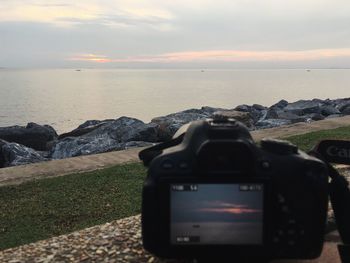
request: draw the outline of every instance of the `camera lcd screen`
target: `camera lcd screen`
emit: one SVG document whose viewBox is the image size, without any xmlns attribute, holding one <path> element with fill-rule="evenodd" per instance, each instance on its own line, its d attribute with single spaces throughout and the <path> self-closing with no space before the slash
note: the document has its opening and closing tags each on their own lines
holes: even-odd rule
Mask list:
<svg viewBox="0 0 350 263">
<path fill-rule="evenodd" d="M 170 184 L 170 237 L 172 245 L 262 245 L 263 241 L 263 196 L 264 188 L 263 184 L 249 183 L 241 184 Z"/>
</svg>

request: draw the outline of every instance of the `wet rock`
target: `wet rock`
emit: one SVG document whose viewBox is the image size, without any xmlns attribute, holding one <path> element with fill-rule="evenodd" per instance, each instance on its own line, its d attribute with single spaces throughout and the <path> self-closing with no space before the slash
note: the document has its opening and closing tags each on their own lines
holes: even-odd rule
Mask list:
<svg viewBox="0 0 350 263">
<path fill-rule="evenodd" d="M 158 140 L 158 125 L 154 123 L 145 124 L 145 123 L 139 120 L 134 118 L 125 117 L 121 117 L 113 121 L 107 123 L 101 126 L 89 133 L 82 136 L 94 138 L 95 137 L 100 137 L 106 135 L 112 139 L 116 140 L 118 142 L 136 141 L 140 141 L 157 142 Z"/>
<path fill-rule="evenodd" d="M 256 127 L 260 129 L 263 129 L 277 127 L 284 125 L 288 125 L 292 123 L 290 120 L 280 119 L 264 119 L 266 120 L 258 121 L 255 125 Z"/>
<path fill-rule="evenodd" d="M 8 142 L 13 142 L 38 150 L 42 151 L 49 150 L 50 145 L 53 145 L 49 143 L 57 139 L 57 133 L 51 126 L 47 125 L 39 125 L 35 123 L 28 123 L 26 127 L 22 126 L 16 126 L 6 127 L 0 128 L 0 138 Z"/>
<path fill-rule="evenodd" d="M 0 161 L 0 165 L 3 167 L 15 166 L 33 163 L 40 162 L 48 160 L 47 159 L 42 157 L 39 153 L 34 150 L 23 145 L 21 145 L 17 143 L 8 142 L 1 140 L 0 141 Z"/>
<path fill-rule="evenodd" d="M 266 116 L 266 108 L 257 106 L 257 104 L 254 105 L 256 106 L 251 106 L 243 104 L 238 106 L 233 110 L 243 112 L 248 112 L 251 116 L 254 122 L 254 123 L 262 119 Z"/>
<path fill-rule="evenodd" d="M 333 106 L 329 105 L 326 105 L 321 107 L 321 113 L 323 116 L 327 116 L 336 114 L 340 114 L 341 112 Z"/>
<path fill-rule="evenodd" d="M 272 109 L 279 109 L 279 110 L 283 109 L 288 105 L 288 101 L 284 100 L 281 100 L 275 104 L 274 104 L 269 108 Z"/>
<path fill-rule="evenodd" d="M 135 147 L 135 145 L 145 146 L 140 141 L 154 142 L 158 141 L 158 125 L 154 124 L 155 123 L 146 124 L 139 120 L 132 118 L 123 117 L 103 124 L 91 132 L 78 137 L 67 137 L 59 141 L 55 146 L 51 153 L 51 157 L 54 159 L 61 159 L 70 157 L 100 153 L 118 150 L 122 150 L 126 148 Z M 135 143 L 136 140 L 139 143 Z"/>
<path fill-rule="evenodd" d="M 317 121 L 322 120 L 326 118 L 321 114 L 319 113 L 312 113 L 310 114 L 309 114 L 304 117 L 308 118 L 306 119 L 309 120 Z"/>
<path fill-rule="evenodd" d="M 102 120 L 104 121 L 96 120 L 89 120 L 79 126 L 75 129 L 69 132 L 65 133 L 62 134 L 58 136 L 58 139 L 62 139 L 68 137 L 76 137 L 81 136 L 90 132 L 107 123 L 112 121 L 114 120 L 109 119 L 107 120 Z"/>
<path fill-rule="evenodd" d="M 295 114 L 299 115 L 303 115 L 311 113 L 320 113 L 322 104 L 321 103 L 319 100 L 311 100 L 313 101 L 307 100 L 299 100 L 299 101 L 292 103 L 288 104 L 284 109 L 285 111 L 289 111 Z"/>
<path fill-rule="evenodd" d="M 341 113 L 345 115 L 350 115 L 350 103 L 348 104 L 347 104 L 340 108 Z"/>
<path fill-rule="evenodd" d="M 248 112 L 242 112 L 234 110 L 222 110 L 214 113 L 213 116 L 222 117 L 232 118 L 243 123 L 244 124 L 249 128 L 253 127 L 254 126 L 254 122 L 252 117 L 250 113 Z"/>
<path fill-rule="evenodd" d="M 161 141 L 165 141 L 171 139 L 172 137 L 180 127 L 192 121 L 203 120 L 210 117 L 212 115 L 211 114 L 207 112 L 207 113 L 201 110 L 191 109 L 192 110 L 188 110 L 159 117 L 152 119 L 151 123 L 158 125 L 158 132 L 159 138 Z"/>
</svg>

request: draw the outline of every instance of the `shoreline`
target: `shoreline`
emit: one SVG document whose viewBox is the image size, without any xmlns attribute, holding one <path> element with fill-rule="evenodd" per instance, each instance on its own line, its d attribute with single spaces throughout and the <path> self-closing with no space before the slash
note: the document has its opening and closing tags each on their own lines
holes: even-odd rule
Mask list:
<svg viewBox="0 0 350 263">
<path fill-rule="evenodd" d="M 192 121 L 201 120 L 218 116 L 233 118 L 243 123 L 252 131 L 284 126 L 299 123 L 308 123 L 316 121 L 350 115 L 350 98 L 343 98 L 334 100 L 326 99 L 300 100 L 292 103 L 282 100 L 268 107 L 257 104 L 249 105 L 239 105 L 232 109 L 216 108 L 205 106 L 198 109 L 190 109 L 154 118 L 149 123 L 145 123 L 140 120 L 129 117 L 121 117 L 116 119 L 98 120 L 88 120 L 72 131 L 58 135 L 54 128 L 48 125 L 39 125 L 35 123 L 29 123 L 25 126 L 18 126 L 0 127 L 0 168 L 73 157 L 148 146 L 158 142 L 169 140 L 182 125 Z"/>
</svg>

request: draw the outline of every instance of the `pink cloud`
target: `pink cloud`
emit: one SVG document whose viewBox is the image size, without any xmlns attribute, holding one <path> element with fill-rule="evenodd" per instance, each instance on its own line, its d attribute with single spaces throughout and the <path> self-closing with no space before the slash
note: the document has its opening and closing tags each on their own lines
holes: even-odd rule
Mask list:
<svg viewBox="0 0 350 263">
<path fill-rule="evenodd" d="M 162 63 L 181 62 L 198 62 L 202 61 L 211 62 L 215 61 L 218 62 L 259 61 L 300 61 L 321 59 L 339 57 L 350 57 L 350 48 L 348 49 L 321 49 L 297 51 L 253 51 L 231 50 L 217 50 L 195 51 L 176 52 L 154 55 L 136 56 L 132 56 L 121 58 L 108 58 L 105 56 L 100 56 L 92 54 L 84 55 L 79 55 L 69 59 L 70 60 L 74 60 L 96 62 L 102 63 L 113 62 L 121 63 L 136 62 Z"/>
<path fill-rule="evenodd" d="M 241 208 L 203 208 L 201 209 L 196 210 L 202 212 L 207 212 L 224 213 L 236 214 L 253 213 L 258 213 L 262 211 L 257 209 Z"/>
</svg>

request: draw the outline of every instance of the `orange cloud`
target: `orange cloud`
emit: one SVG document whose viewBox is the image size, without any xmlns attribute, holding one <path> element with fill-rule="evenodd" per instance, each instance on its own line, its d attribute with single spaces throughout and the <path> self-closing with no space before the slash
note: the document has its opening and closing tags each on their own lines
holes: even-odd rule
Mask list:
<svg viewBox="0 0 350 263">
<path fill-rule="evenodd" d="M 84 55 L 79 55 L 75 57 L 70 58 L 67 60 L 78 61 L 85 61 L 89 62 L 104 63 L 112 62 L 113 60 L 110 59 L 106 56 L 97 55 L 93 54 L 82 54 Z"/>
<path fill-rule="evenodd" d="M 350 48 L 348 49 L 322 49 L 298 51 L 252 51 L 230 50 L 218 50 L 196 51 L 177 52 L 146 56 L 133 56 L 122 58 L 108 58 L 104 56 L 91 55 L 81 55 L 69 60 L 76 60 L 97 62 L 104 63 L 110 62 L 123 63 L 137 62 L 160 63 L 183 62 L 198 62 L 202 61 L 209 62 L 229 62 L 252 61 L 304 61 L 340 57 L 350 57 Z"/>
<path fill-rule="evenodd" d="M 198 210 L 198 211 L 203 212 L 207 212 L 224 213 L 236 214 L 251 213 L 257 213 L 261 212 L 261 210 L 245 208 L 203 208 Z"/>
</svg>

